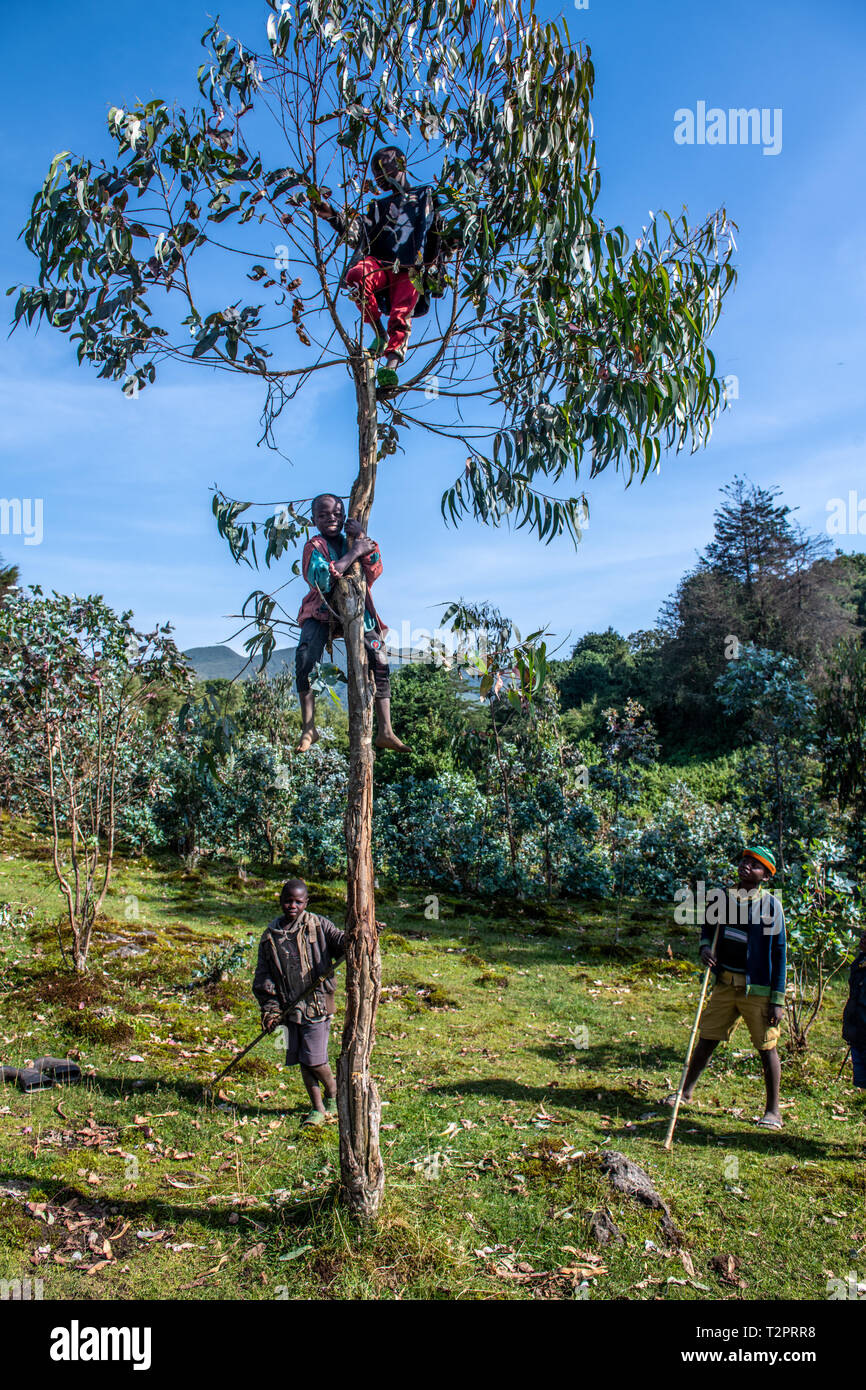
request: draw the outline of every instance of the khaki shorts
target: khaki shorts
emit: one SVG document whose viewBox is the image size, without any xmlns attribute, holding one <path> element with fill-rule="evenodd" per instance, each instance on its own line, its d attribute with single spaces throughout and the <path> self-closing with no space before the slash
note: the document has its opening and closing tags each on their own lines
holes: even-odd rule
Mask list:
<svg viewBox="0 0 866 1390">
<path fill-rule="evenodd" d="M 769 997 L 746 993 L 744 975 L 723 972 L 716 980 L 709 998 L 705 1004 L 700 1020 L 699 1033 L 701 1038 L 712 1041 L 729 1041 L 742 1017 L 746 1022 L 753 1045 L 758 1051 L 773 1050 L 777 1045 L 781 1028 L 769 1023 Z"/>
</svg>

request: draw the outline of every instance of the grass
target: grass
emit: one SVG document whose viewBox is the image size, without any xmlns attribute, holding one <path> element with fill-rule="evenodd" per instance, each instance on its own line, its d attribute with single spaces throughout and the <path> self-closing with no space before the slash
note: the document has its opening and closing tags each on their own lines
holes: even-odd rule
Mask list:
<svg viewBox="0 0 866 1390">
<path fill-rule="evenodd" d="M 64 971 L 54 928 L 61 906 L 41 839 L 5 820 L 0 845 L 0 903 L 12 904 L 0 933 L 0 1060 L 15 1066 L 42 1054 L 76 1054 L 86 1075 L 82 1085 L 28 1095 L 0 1086 L 0 1279 L 41 1277 L 46 1299 L 365 1298 L 822 1299 L 830 1278 L 866 1264 L 866 1182 L 863 1096 L 836 1075 L 845 1050 L 839 1038 L 840 990 L 832 993 L 805 1062 L 783 1058 L 784 1132 L 764 1132 L 749 1122 L 763 1108 L 759 1065 L 744 1030 L 716 1056 L 695 1108 L 682 1113 L 672 1154 L 661 1148 L 667 1118 L 657 1100 L 677 1083 L 697 992 L 693 945 L 664 909 L 629 903 L 619 945 L 612 947 L 614 913 L 604 905 L 496 906 L 441 897 L 439 921 L 425 918 L 425 889 L 381 893 L 384 986 L 373 1065 L 383 1101 L 381 1145 L 388 1175 L 380 1220 L 359 1228 L 337 1203 L 337 1127 L 300 1131 L 306 1101 L 296 1069 L 286 1070 L 267 1041 L 226 1081 L 222 1099 L 210 1104 L 203 1085 L 259 1028 L 250 988 L 252 964 L 208 989 L 183 990 L 204 951 L 261 931 L 273 913 L 280 877 L 269 871 L 243 882 L 218 866 L 189 875 L 170 860 L 121 862 L 83 980 Z M 618 1148 L 645 1169 L 670 1208 L 683 1244 L 669 1245 L 656 1213 L 613 1191 L 597 1157 L 605 1147 Z M 600 1209 L 611 1214 L 625 1242 L 599 1249 L 587 1222 Z M 342 922 L 341 885 L 311 885 L 313 908 Z M 340 1042 L 340 1012 L 332 1036 L 332 1061 Z"/>
</svg>

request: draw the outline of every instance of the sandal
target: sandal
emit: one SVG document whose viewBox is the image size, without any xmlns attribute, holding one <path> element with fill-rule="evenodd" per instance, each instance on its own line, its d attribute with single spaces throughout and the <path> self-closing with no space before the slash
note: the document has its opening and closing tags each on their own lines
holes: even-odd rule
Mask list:
<svg viewBox="0 0 866 1390">
<path fill-rule="evenodd" d="M 320 1126 L 324 1124 L 326 1120 L 325 1114 L 317 1110 L 313 1109 L 301 1120 L 301 1127 L 314 1126 Z"/>
</svg>

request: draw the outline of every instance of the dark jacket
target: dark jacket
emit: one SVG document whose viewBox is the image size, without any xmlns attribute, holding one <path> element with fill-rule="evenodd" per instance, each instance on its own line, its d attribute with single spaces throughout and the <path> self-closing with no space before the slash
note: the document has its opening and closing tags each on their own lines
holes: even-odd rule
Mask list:
<svg viewBox="0 0 866 1390">
<path fill-rule="evenodd" d="M 726 898 L 727 904 L 738 904 L 730 912 L 723 906 L 718 910 L 722 918 L 729 917 L 731 927 L 746 927 L 748 932 L 746 960 L 746 993 L 768 997 L 771 1004 L 784 1007 L 786 986 L 786 936 L 784 914 L 778 897 L 772 893 L 759 893 L 748 903 L 748 922 L 739 922 L 739 903 L 728 894 Z M 712 946 L 717 926 L 711 902 L 708 896 L 706 920 L 701 931 L 701 946 Z M 719 945 L 715 955 L 719 962 L 724 923 L 719 929 Z M 722 967 L 718 964 L 713 973 L 718 977 Z"/>
<path fill-rule="evenodd" d="M 391 191 L 381 198 L 372 200 L 363 214 L 351 216 L 335 209 L 331 221 L 339 235 L 356 249 L 346 271 L 363 258 L 371 255 L 384 265 L 420 270 L 443 264 L 453 254 L 456 244 L 444 235 L 441 215 L 433 186 L 419 185 Z M 422 292 L 412 312 L 415 319 L 429 312 L 430 295 Z M 390 310 L 390 296 L 385 288 L 376 295 L 380 311 L 386 315 Z"/>
<path fill-rule="evenodd" d="M 270 1012 L 284 1013 L 290 1003 L 319 975 L 329 976 L 333 966 L 344 954 L 344 933 L 328 919 L 306 911 L 293 926 L 287 926 L 282 916 L 275 918 L 263 934 L 259 945 L 257 965 L 252 988 L 264 1016 Z M 327 977 L 299 1006 L 286 1015 L 286 1022 L 316 1021 L 333 1015 L 335 1008 L 335 984 Z"/>
<path fill-rule="evenodd" d="M 843 1012 L 842 1031 L 844 1040 L 857 1049 L 866 1049 L 866 952 L 861 952 L 854 961 L 849 974 L 849 996 Z"/>
</svg>

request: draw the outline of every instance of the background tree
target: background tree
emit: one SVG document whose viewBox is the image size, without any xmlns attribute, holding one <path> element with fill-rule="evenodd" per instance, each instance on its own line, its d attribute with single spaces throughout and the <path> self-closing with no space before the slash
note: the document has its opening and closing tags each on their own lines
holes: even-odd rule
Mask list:
<svg viewBox="0 0 866 1390">
<path fill-rule="evenodd" d="M 739 477 L 722 489 L 725 500 L 715 512 L 714 534 L 694 570 L 687 574 L 661 612 L 661 627 L 665 639 L 658 653 L 657 714 L 663 732 L 683 727 L 691 737 L 712 748 L 728 746 L 734 731 L 719 702 L 716 684 L 738 646 L 749 643 L 793 657 L 817 678 L 835 642 L 852 630 L 852 614 L 849 601 L 851 582 L 848 572 L 828 559 L 828 538 L 808 535 L 792 521 L 792 509 L 779 501 L 779 488 L 763 489 Z"/>
<path fill-rule="evenodd" d="M 798 764 L 804 746 L 814 732 L 815 700 L 796 659 L 748 643 L 732 661 L 715 685 L 721 702 L 728 714 L 746 721 L 768 758 L 772 771 L 773 803 L 762 818 L 765 826 L 772 824 L 777 853 L 778 872 L 785 872 L 785 834 L 796 812 L 800 779 Z"/>
<path fill-rule="evenodd" d="M 75 971 L 84 972 L 94 923 L 105 899 L 112 873 L 119 804 L 139 794 L 133 763 L 144 721 L 144 708 L 168 689 L 190 687 L 191 675 L 166 626 L 143 635 L 132 628 L 129 612 L 118 617 L 100 598 L 44 597 L 37 585 L 27 593 L 13 589 L 0 607 L 0 736 L 19 751 L 18 774 L 50 825 L 54 873 L 65 901 L 71 958 Z M 67 956 L 62 935 L 58 932 L 64 960 Z"/>
<path fill-rule="evenodd" d="M 849 639 L 839 644 L 830 663 L 826 682 L 820 693 L 818 709 L 818 740 L 823 766 L 823 791 L 828 798 L 835 798 L 841 810 L 851 812 L 851 827 L 855 862 L 860 865 L 866 857 L 866 715 L 866 647 L 861 640 Z"/>
<path fill-rule="evenodd" d="M 19 569 L 17 565 L 6 565 L 3 560 L 2 556 L 0 556 L 0 603 L 8 591 L 18 584 L 19 577 Z"/>
<path fill-rule="evenodd" d="M 612 708 L 603 712 L 608 729 L 603 742 L 601 762 L 590 770 L 591 785 L 605 795 L 607 813 L 602 823 L 603 835 L 610 853 L 617 898 L 617 926 L 615 939 L 619 941 L 619 917 L 626 884 L 627 851 L 637 836 L 636 826 L 624 813 L 625 808 L 639 802 L 643 775 L 657 762 L 659 751 L 655 728 L 642 706 L 636 701 L 630 699 L 625 702 L 622 714 Z"/>
<path fill-rule="evenodd" d="M 410 750 L 406 757 L 382 759 L 382 769 L 377 778 L 378 783 L 401 781 L 409 777 L 428 779 L 453 770 L 456 765 L 452 744 L 465 723 L 467 707 L 460 697 L 455 674 L 444 666 L 426 662 L 401 668 L 392 682 L 392 719 Z"/>
<path fill-rule="evenodd" d="M 723 393 L 707 343 L 734 277 L 730 231 L 723 209 L 696 227 L 661 213 L 631 246 L 622 228 L 608 228 L 595 210 L 600 186 L 590 113 L 594 74 L 588 53 L 572 45 L 564 23 L 544 23 L 520 0 L 307 0 L 296 4 L 272 1 L 264 52 L 253 52 L 213 25 L 198 80 L 205 104 L 190 112 L 158 100 L 109 111 L 112 163 L 59 153 L 34 201 L 24 240 L 39 260 L 39 281 L 19 291 L 14 322 L 47 320 L 74 338 L 79 356 L 132 393 L 147 386 L 167 359 L 260 377 L 265 388 L 264 437 L 273 444 L 277 418 L 315 371 L 349 372 L 357 409 L 359 454 L 348 514 L 368 525 L 379 465 L 420 429 L 456 446 L 461 471 L 441 502 L 445 516 L 527 526 L 543 539 L 579 532 L 587 501 L 577 486 L 584 460 L 590 477 L 612 464 L 641 479 L 658 467 L 663 449 L 696 448 L 707 439 Z M 369 1068 L 380 979 L 371 851 L 373 698 L 363 650 L 364 583 L 356 565 L 335 585 L 333 599 L 346 639 L 350 757 L 346 818 L 347 924 L 346 1020 L 339 1076 L 342 1193 L 356 1213 L 372 1216 L 385 1179 L 378 1145 L 379 1101 Z M 359 316 L 339 293 L 350 250 L 322 227 L 312 204 L 335 198 L 351 227 L 367 198 L 371 154 L 397 138 L 413 175 L 435 185 L 446 239 L 458 248 L 452 264 L 431 280 L 418 278 L 438 306 L 415 341 L 399 390 L 377 398 L 375 359 L 363 348 Z M 306 532 L 304 499 L 285 500 L 259 529 L 269 565 Z M 216 496 L 217 521 L 237 557 L 256 557 L 248 502 Z M 284 611 L 275 596 L 257 590 L 247 603 L 256 625 L 251 647 L 267 658 Z M 214 276 L 244 275 L 214 304 Z M 263 245 L 270 234 L 273 274 Z"/>
<path fill-rule="evenodd" d="M 786 907 L 788 952 L 792 981 L 789 997 L 786 1001 L 792 1051 L 803 1052 L 808 1046 L 808 1035 L 823 1005 L 828 984 L 853 959 L 860 930 L 861 914 L 853 882 L 840 872 L 838 865 L 843 856 L 843 847 L 829 840 L 817 838 L 799 845 L 799 861 L 794 870 Z"/>
</svg>

